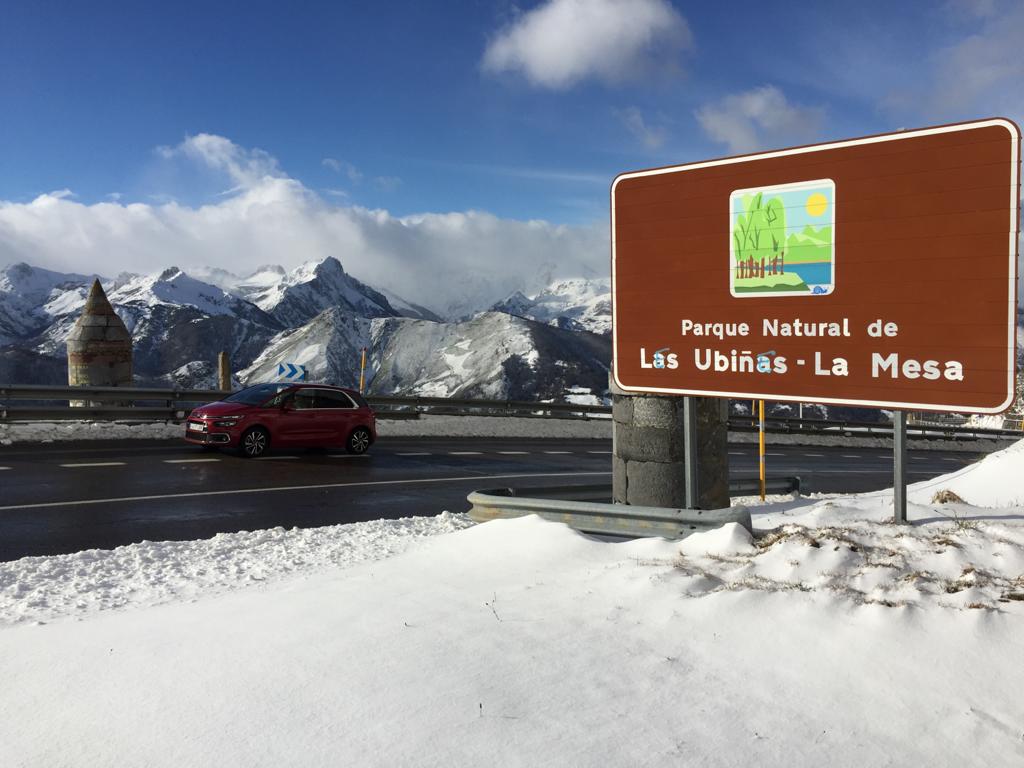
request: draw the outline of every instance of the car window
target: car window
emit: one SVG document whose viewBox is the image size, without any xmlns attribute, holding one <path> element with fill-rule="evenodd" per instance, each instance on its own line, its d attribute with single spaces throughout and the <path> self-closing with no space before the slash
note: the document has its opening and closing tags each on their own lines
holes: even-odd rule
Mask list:
<svg viewBox="0 0 1024 768">
<path fill-rule="evenodd" d="M 352 409 L 355 407 L 351 399 L 343 392 L 335 390 L 316 390 L 316 408 L 344 409 Z"/>
<path fill-rule="evenodd" d="M 295 393 L 292 402 L 292 407 L 298 410 L 312 409 L 316 407 L 314 392 L 310 390 L 300 390 Z"/>
<path fill-rule="evenodd" d="M 249 387 L 224 398 L 223 402 L 233 402 L 251 405 L 260 405 L 266 401 L 274 395 L 289 387 L 289 385 L 277 383 L 270 383 Z"/>
<path fill-rule="evenodd" d="M 274 408 L 279 407 L 283 404 L 290 402 L 294 394 L 292 390 L 281 391 L 281 392 L 265 404 L 265 407 Z"/>
</svg>

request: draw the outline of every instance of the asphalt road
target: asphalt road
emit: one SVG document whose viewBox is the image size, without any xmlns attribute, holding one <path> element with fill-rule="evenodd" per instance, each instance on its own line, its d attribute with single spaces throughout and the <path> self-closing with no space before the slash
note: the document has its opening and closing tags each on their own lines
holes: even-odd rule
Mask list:
<svg viewBox="0 0 1024 768">
<path fill-rule="evenodd" d="M 467 493 L 486 488 L 602 484 L 611 482 L 611 441 L 431 438 L 383 440 L 364 457 L 324 451 L 280 453 L 256 461 L 175 442 L 134 440 L 112 443 L 23 444 L 0 448 L 0 560 L 118 546 L 139 541 L 186 540 L 211 537 L 217 533 L 291 526 L 305 527 L 468 510 Z M 891 485 L 892 453 L 880 448 L 859 448 L 852 447 L 769 447 L 767 454 L 769 476 L 801 475 L 806 492 L 851 492 L 881 489 Z M 952 471 L 978 459 L 978 454 L 964 452 L 910 451 L 910 480 L 916 481 Z M 729 450 L 733 478 L 757 478 L 756 445 L 732 445 Z"/>
</svg>

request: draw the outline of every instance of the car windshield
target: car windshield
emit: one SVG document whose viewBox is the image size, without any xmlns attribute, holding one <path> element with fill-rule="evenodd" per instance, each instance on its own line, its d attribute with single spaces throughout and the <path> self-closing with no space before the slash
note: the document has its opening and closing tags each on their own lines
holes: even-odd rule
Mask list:
<svg viewBox="0 0 1024 768">
<path fill-rule="evenodd" d="M 224 402 L 240 403 L 250 405 L 261 405 L 278 393 L 289 388 L 290 385 L 282 383 L 273 383 L 269 384 L 261 384 L 246 388 L 224 398 Z"/>
</svg>

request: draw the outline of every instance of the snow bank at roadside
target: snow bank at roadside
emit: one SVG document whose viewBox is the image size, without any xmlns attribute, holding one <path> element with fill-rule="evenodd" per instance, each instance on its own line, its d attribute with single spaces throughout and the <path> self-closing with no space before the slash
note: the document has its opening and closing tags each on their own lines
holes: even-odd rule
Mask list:
<svg viewBox="0 0 1024 768">
<path fill-rule="evenodd" d="M 503 417 L 426 415 L 418 419 L 378 419 L 378 431 L 381 437 L 507 437 L 512 438 L 611 439 L 611 419 L 556 419 Z M 12 423 L 0 423 L 0 446 L 23 442 L 46 442 L 76 440 L 146 439 L 176 439 L 182 437 L 185 428 L 182 424 L 166 423 L 58 422 L 16 422 Z"/>
<path fill-rule="evenodd" d="M 183 434 L 184 425 L 160 422 L 152 423 L 119 423 L 106 421 L 86 422 L 18 422 L 0 423 L 0 445 L 8 445 L 24 442 L 47 442 L 81 440 L 161 439 L 181 438 Z"/>
<path fill-rule="evenodd" d="M 909 498 L 920 503 L 927 503 L 938 493 L 945 490 L 951 491 L 967 502 L 979 507 L 1024 507 L 1024 439 L 1001 451 L 988 455 L 978 462 L 951 474 L 915 484 L 910 491 Z"/>
<path fill-rule="evenodd" d="M 90 550 L 67 555 L 35 557 L 0 563 L 0 625 L 81 615 L 130 605 L 137 607 L 184 600 L 286 579 L 297 574 L 305 576 L 330 568 L 345 568 L 364 561 L 379 561 L 402 552 L 427 537 L 459 530 L 473 525 L 467 516 L 443 513 L 435 517 L 415 517 L 304 529 L 293 528 L 219 534 L 208 540 L 173 542 L 143 542 L 108 550 Z"/>
<path fill-rule="evenodd" d="M 425 415 L 418 419 L 379 419 L 378 430 L 382 437 L 480 437 L 588 439 L 612 439 L 612 423 L 610 419 L 551 419 L 541 418 Z M 49 422 L 0 423 L 0 446 L 23 442 L 47 442 L 71 440 L 146 439 L 176 439 L 182 437 L 184 426 L 171 423 Z M 770 434 L 767 438 L 768 445 L 845 446 L 853 448 L 891 448 L 893 439 L 884 437 L 848 437 L 841 435 Z M 936 438 L 931 440 L 911 439 L 910 446 L 915 450 L 947 450 L 994 451 L 1006 446 L 1010 440 L 950 441 Z M 757 433 L 732 432 L 728 441 L 733 444 L 758 443 Z"/>
</svg>

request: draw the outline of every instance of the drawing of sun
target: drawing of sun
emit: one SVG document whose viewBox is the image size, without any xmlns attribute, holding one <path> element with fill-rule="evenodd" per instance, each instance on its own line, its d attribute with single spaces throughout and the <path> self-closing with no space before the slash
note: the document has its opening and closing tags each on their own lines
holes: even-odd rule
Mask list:
<svg viewBox="0 0 1024 768">
<path fill-rule="evenodd" d="M 818 217 L 825 213 L 828 203 L 826 196 L 820 193 L 814 193 L 808 196 L 806 203 L 806 207 L 807 213 L 811 216 Z"/>
</svg>

